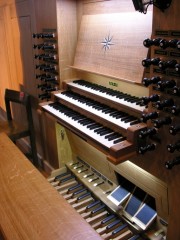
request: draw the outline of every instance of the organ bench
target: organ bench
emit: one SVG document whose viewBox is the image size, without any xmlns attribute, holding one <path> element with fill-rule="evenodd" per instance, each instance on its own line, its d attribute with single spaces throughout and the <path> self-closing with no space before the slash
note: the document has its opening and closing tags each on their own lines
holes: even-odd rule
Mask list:
<svg viewBox="0 0 180 240">
<path fill-rule="evenodd" d="M 95 240 L 101 239 L 100 237 L 81 217 L 50 185 L 47 181 L 38 171 L 26 158 L 4 133 L 0 133 L 0 153 L 1 151 L 0 160 L 0 239 L 14 240 L 27 239 L 27 240 L 34 239 L 32 240 L 67 239 L 88 240 L 92 239 Z"/>
</svg>

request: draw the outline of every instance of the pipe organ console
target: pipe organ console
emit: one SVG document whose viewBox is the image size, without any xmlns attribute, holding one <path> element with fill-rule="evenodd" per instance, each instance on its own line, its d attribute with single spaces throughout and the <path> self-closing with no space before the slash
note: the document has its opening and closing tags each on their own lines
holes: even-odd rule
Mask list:
<svg viewBox="0 0 180 240">
<path fill-rule="evenodd" d="M 163 26 L 163 21 L 170 20 L 171 7 L 166 14 L 154 8 L 153 29 L 151 35 L 143 36 L 141 47 L 144 55 L 139 62 L 139 68 L 142 73 L 140 82 L 131 80 L 125 77 L 114 78 L 107 82 L 107 78 L 101 78 L 98 59 L 102 64 L 107 63 L 109 52 L 117 45 L 117 39 L 107 38 L 107 45 L 99 59 L 91 56 L 93 47 L 96 41 L 95 36 L 85 36 L 89 31 L 82 32 L 87 27 L 92 27 L 95 21 L 92 16 L 82 19 L 82 25 L 80 31 L 80 38 L 77 47 L 73 69 L 83 70 L 76 79 L 65 79 L 60 90 L 52 92 L 50 101 L 38 104 L 40 109 L 46 117 L 50 117 L 55 122 L 59 161 L 59 169 L 53 171 L 48 181 L 103 239 L 149 239 L 153 240 L 160 239 L 176 240 L 180 239 L 179 220 L 180 211 L 176 212 L 180 194 L 179 182 L 180 153 L 179 132 L 180 128 L 179 123 L 179 84 L 180 74 L 179 70 L 180 58 L 179 46 L 180 32 L 175 23 Z M 46 72 L 36 76 L 41 80 L 46 82 L 37 86 L 41 89 L 48 89 L 48 82 L 52 78 L 45 73 L 52 67 L 43 64 L 36 67 Z M 120 73 L 125 74 L 127 70 L 127 64 L 131 56 L 130 53 L 121 65 Z M 37 55 L 37 59 L 53 59 L 52 55 Z M 86 63 L 88 52 L 92 61 L 88 69 Z M 109 76 L 113 77 L 112 70 L 116 74 L 117 66 L 113 69 L 109 66 Z M 174 1 L 173 10 L 179 9 L 178 1 Z M 98 58 L 99 50 L 95 49 L 94 54 Z M 36 45 L 35 48 L 43 48 L 44 46 Z M 115 61 L 115 51 L 111 57 Z M 92 76 L 85 73 L 92 72 Z M 94 26 L 96 32 L 98 26 Z M 88 43 L 83 42 L 85 38 Z M 92 37 L 92 47 L 90 41 Z M 82 54 L 86 54 L 84 59 Z"/>
</svg>

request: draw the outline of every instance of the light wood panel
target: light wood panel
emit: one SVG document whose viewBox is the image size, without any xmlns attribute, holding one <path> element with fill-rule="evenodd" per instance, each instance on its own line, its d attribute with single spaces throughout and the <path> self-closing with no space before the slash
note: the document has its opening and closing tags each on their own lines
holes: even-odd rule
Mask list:
<svg viewBox="0 0 180 240">
<path fill-rule="evenodd" d="M 1 85 L 0 92 L 0 105 L 5 111 L 4 96 L 5 88 L 8 88 L 10 85 L 9 65 L 8 60 L 7 43 L 6 29 L 5 20 L 3 19 L 4 13 L 4 9 L 2 8 L 0 8 L 0 36 L 4 36 L 1 39 L 0 57 L 0 67 L 1 65 L 0 78 Z"/>
<path fill-rule="evenodd" d="M 144 68 L 140 66 L 142 59 L 148 54 L 148 50 L 142 47 L 142 43 L 146 36 L 151 36 L 152 28 L 152 13 L 150 10 L 146 16 L 138 13 L 139 12 L 125 12 L 106 14 L 83 15 L 79 34 L 74 63 L 73 67 L 83 70 L 95 73 L 128 81 L 141 83 L 144 73 Z"/>
<path fill-rule="evenodd" d="M 133 2 L 129 0 L 120 0 L 122 1 L 116 0 L 80 0 L 83 4 L 84 5 L 83 9 L 83 13 L 84 15 L 101 14 L 115 13 L 124 12 L 134 12 L 134 9 Z"/>
<path fill-rule="evenodd" d="M 37 30 L 36 28 L 37 32 L 42 32 L 43 27 L 44 28 L 55 29 L 57 28 L 57 19 L 56 4 L 56 0 L 51 0 L 51 2 L 50 2 L 47 0 L 35 0 L 33 1 L 35 9 L 36 24 Z"/>
<path fill-rule="evenodd" d="M 76 72 L 71 68 L 70 67 L 73 63 L 74 55 L 77 42 L 77 16 L 76 1 L 71 0 L 65 1 L 61 0 L 57 0 L 56 4 L 57 8 L 57 26 L 58 38 L 59 54 L 59 58 L 60 80 L 60 88 L 62 88 L 62 81 L 69 78 L 73 78 L 76 77 Z"/>
<path fill-rule="evenodd" d="M 32 96 L 36 97 L 37 95 L 37 86 L 36 81 L 34 77 L 34 55 L 32 49 L 33 44 L 32 39 L 31 20 L 29 16 L 25 17 L 21 17 L 12 19 L 12 25 L 13 33 L 14 45 L 15 53 L 16 67 L 18 70 L 18 88 L 21 89 L 28 91 Z M 18 36 L 18 27 L 20 31 Z"/>
<path fill-rule="evenodd" d="M 43 151 L 45 151 L 45 159 L 52 167 L 56 169 L 57 168 L 59 164 L 58 165 L 57 149 L 56 136 L 55 127 L 55 123 L 54 118 L 53 118 L 48 114 L 44 115 L 46 116 L 42 116 L 43 120 L 44 120 L 43 125 L 43 132 L 44 136 L 42 134 L 41 137 L 45 137 L 44 138 Z"/>
<path fill-rule="evenodd" d="M 20 89 L 20 84 L 22 87 L 24 79 L 23 76 L 23 66 L 21 52 L 21 44 L 20 37 L 21 39 L 20 33 L 21 35 L 20 31 L 19 22 L 17 18 L 13 18 L 11 21 L 12 26 L 13 26 L 12 30 L 13 40 L 14 57 L 15 59 L 14 64 L 17 71 L 17 78 L 12 81 L 12 87 L 13 89 L 18 90 Z"/>
</svg>

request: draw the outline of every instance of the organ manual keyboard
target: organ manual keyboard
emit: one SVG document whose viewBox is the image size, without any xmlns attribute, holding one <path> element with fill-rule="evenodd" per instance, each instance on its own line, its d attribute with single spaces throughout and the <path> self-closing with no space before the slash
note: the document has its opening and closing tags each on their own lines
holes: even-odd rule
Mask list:
<svg viewBox="0 0 180 240">
<path fill-rule="evenodd" d="M 40 104 L 41 108 L 56 117 L 57 121 L 67 128 L 78 135 L 86 141 L 99 149 L 103 152 L 106 153 L 109 160 L 116 164 L 128 157 L 135 155 L 138 148 L 137 136 L 140 130 L 146 129 L 146 124 L 142 123 L 140 119 L 141 114 L 145 111 L 145 107 L 140 98 L 118 91 L 82 80 L 75 80 L 75 81 L 64 84 L 66 90 L 59 91 L 53 93 L 54 102 L 44 103 Z"/>
</svg>

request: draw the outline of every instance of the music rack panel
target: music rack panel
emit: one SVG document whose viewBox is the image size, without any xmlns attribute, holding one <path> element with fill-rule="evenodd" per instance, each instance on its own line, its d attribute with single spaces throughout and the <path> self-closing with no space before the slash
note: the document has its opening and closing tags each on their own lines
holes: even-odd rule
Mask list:
<svg viewBox="0 0 180 240">
<path fill-rule="evenodd" d="M 132 2 L 123 2 L 121 8 L 122 10 L 126 5 L 127 7 L 126 11 L 117 13 L 95 14 L 93 13 L 82 16 L 80 31 L 80 39 L 77 44 L 73 68 L 114 78 L 135 83 L 140 83 L 144 73 L 144 69 L 139 69 L 139 62 L 143 56 L 148 54 L 148 49 L 141 49 L 141 43 L 146 35 L 151 36 L 152 26 L 152 15 L 151 6 L 145 18 L 142 14 L 137 14 L 134 11 Z M 111 4 L 116 6 L 116 2 Z"/>
</svg>

